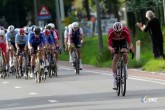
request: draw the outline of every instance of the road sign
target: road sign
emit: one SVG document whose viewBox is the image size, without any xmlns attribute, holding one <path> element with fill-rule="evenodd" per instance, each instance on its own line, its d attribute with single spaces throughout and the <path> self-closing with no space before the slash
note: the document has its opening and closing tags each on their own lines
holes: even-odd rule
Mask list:
<svg viewBox="0 0 165 110">
<path fill-rule="evenodd" d="M 44 4 L 40 9 L 39 13 L 38 14 L 38 19 L 42 20 L 43 19 L 51 19 L 51 15 L 48 9 Z"/>
</svg>

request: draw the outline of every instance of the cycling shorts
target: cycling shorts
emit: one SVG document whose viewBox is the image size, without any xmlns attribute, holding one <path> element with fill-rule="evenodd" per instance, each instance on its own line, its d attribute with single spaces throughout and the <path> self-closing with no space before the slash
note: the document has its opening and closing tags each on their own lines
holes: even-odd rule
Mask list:
<svg viewBox="0 0 165 110">
<path fill-rule="evenodd" d="M 128 48 L 126 39 L 121 39 L 123 40 L 113 40 L 112 43 L 112 47 L 116 50 L 114 51 L 119 51 L 119 47 L 120 49 L 125 48 L 127 49 Z"/>
</svg>

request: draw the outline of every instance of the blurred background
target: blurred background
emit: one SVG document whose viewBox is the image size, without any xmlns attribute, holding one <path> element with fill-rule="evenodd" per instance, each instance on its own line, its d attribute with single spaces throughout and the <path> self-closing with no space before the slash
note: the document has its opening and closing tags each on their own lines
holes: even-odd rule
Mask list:
<svg viewBox="0 0 165 110">
<path fill-rule="evenodd" d="M 75 21 L 79 21 L 83 29 L 86 36 L 92 36 L 96 33 L 97 35 L 97 17 L 96 8 L 98 8 L 98 6 L 96 6 L 96 1 L 100 2 L 99 3 L 99 7 L 101 20 L 101 28 L 103 33 L 107 33 L 108 30 L 112 25 L 115 21 L 120 21 L 122 22 L 130 28 L 133 35 L 137 32 L 135 26 L 136 22 L 140 22 L 144 23 L 146 22 L 145 13 L 149 9 L 154 11 L 156 15 L 160 20 L 162 25 L 163 23 L 164 25 L 164 15 L 163 0 L 0 0 L 0 25 L 5 27 L 6 28 L 8 27 L 7 26 L 12 24 L 16 27 L 21 27 L 25 26 L 38 25 L 42 27 L 46 24 L 51 22 L 57 24 L 59 22 L 57 18 L 58 18 L 58 12 L 59 14 L 61 24 L 60 25 L 62 29 L 69 24 Z"/>
</svg>

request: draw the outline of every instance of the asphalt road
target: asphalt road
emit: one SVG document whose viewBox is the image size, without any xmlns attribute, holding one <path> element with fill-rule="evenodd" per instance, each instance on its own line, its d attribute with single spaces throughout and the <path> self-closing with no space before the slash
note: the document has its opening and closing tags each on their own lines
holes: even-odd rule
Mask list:
<svg viewBox="0 0 165 110">
<path fill-rule="evenodd" d="M 73 68 L 69 65 L 60 65 L 60 71 L 58 71 L 58 77 L 54 78 L 49 78 L 44 82 L 37 84 L 35 83 L 34 79 L 25 80 L 25 78 L 17 79 L 13 76 L 8 77 L 4 80 L 0 78 L 0 110 L 165 110 L 165 82 L 164 80 L 149 78 L 141 76 L 133 76 L 129 75 L 129 79 L 127 81 L 127 91 L 125 97 L 121 96 L 117 96 L 115 91 L 112 88 L 112 75 L 110 70 L 105 70 L 97 68 L 85 68 L 81 71 L 80 75 L 75 75 Z M 138 75 L 138 70 L 137 73 Z"/>
</svg>

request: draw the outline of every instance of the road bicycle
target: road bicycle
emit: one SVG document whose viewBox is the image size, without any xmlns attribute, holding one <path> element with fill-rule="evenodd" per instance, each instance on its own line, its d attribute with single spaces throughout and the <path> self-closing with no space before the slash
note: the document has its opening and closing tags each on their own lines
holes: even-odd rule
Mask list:
<svg viewBox="0 0 165 110">
<path fill-rule="evenodd" d="M 126 83 L 127 75 L 126 77 L 127 72 L 126 74 L 127 70 L 125 69 L 127 69 L 123 61 L 123 54 L 127 52 L 121 52 L 121 51 L 120 47 L 118 52 L 115 53 L 118 54 L 119 54 L 119 58 L 117 64 L 117 72 L 116 83 L 117 87 L 116 92 L 118 97 L 119 96 L 121 92 L 123 97 L 124 95 L 125 97 L 126 91 Z M 132 60 L 134 57 L 134 53 L 132 52 L 130 50 L 130 53 L 132 53 Z"/>
<path fill-rule="evenodd" d="M 35 77 L 35 81 L 36 83 L 40 83 L 41 81 L 45 81 L 46 79 L 46 75 L 44 71 L 44 68 L 41 68 L 40 59 L 39 60 L 40 52 L 40 51 L 44 51 L 42 50 L 36 50 L 37 52 L 37 57 L 35 61 L 36 63 L 36 68 Z"/>
<path fill-rule="evenodd" d="M 80 74 L 80 63 L 78 53 L 78 47 L 80 47 L 82 46 L 80 45 L 77 46 L 77 47 L 73 46 L 72 47 L 71 55 L 73 60 L 73 66 L 75 70 L 76 75 L 77 74 Z"/>
<path fill-rule="evenodd" d="M 47 61 L 48 59 L 48 65 L 47 69 L 48 67 L 48 72 L 49 78 L 56 77 L 57 77 L 57 67 L 56 58 L 56 54 L 57 54 L 54 49 L 48 49 L 50 50 L 47 49 L 45 53 L 46 59 Z"/>
</svg>

